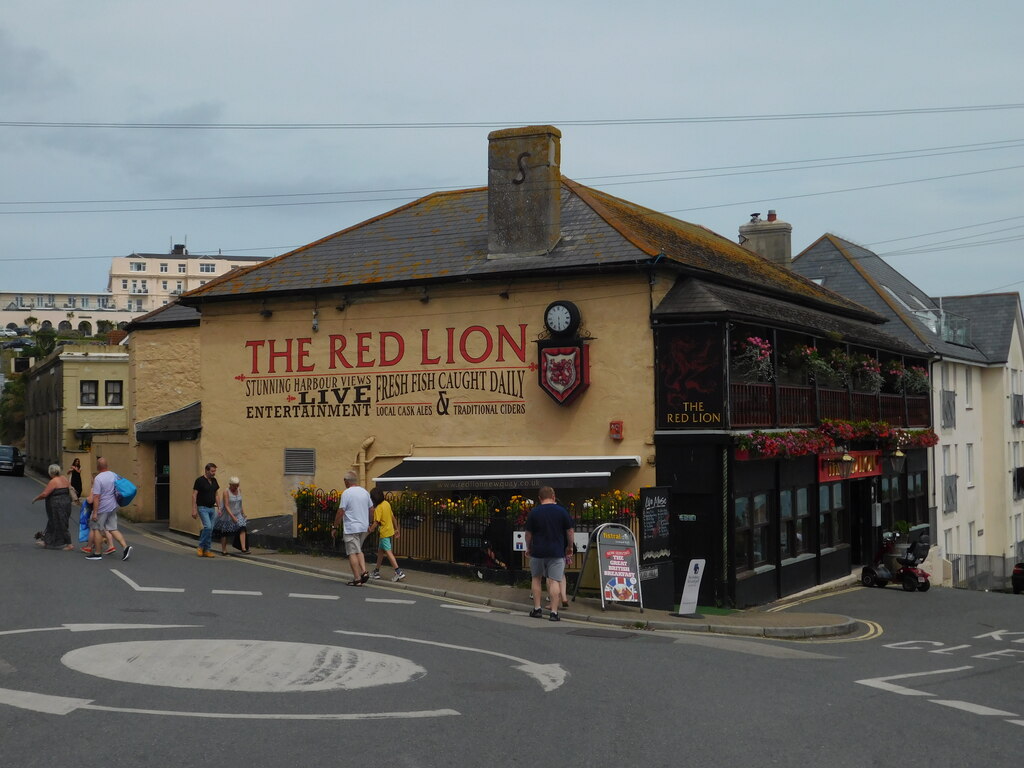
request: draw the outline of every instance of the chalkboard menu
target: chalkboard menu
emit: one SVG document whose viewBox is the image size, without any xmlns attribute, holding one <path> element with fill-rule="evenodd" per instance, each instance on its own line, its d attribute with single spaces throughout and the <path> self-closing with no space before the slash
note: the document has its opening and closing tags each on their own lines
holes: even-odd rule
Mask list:
<svg viewBox="0 0 1024 768">
<path fill-rule="evenodd" d="M 671 552 L 669 495 L 671 490 L 667 487 L 646 487 L 640 489 L 641 520 L 640 537 L 641 562 L 651 562 L 669 559 Z"/>
</svg>

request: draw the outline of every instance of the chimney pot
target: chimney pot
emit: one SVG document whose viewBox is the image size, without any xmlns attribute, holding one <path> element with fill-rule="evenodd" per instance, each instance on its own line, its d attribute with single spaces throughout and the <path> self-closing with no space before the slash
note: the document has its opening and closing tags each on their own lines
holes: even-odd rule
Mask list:
<svg viewBox="0 0 1024 768">
<path fill-rule="evenodd" d="M 770 223 L 776 221 L 777 217 L 776 211 L 773 209 L 769 209 L 767 219 Z"/>
</svg>

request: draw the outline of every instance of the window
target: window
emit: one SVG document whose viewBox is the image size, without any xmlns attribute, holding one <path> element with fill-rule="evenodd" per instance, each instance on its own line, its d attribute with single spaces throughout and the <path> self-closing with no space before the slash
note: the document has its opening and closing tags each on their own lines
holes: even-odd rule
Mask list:
<svg viewBox="0 0 1024 768">
<path fill-rule="evenodd" d="M 185 263 L 180 263 L 176 266 L 178 266 L 178 273 L 184 274 L 187 270 L 186 265 Z"/>
<path fill-rule="evenodd" d="M 122 290 L 127 290 L 128 288 L 128 280 L 126 279 L 122 279 L 121 282 Z"/>
<path fill-rule="evenodd" d="M 169 265 L 166 263 L 160 263 L 159 268 L 159 272 L 162 273 L 168 273 L 169 269 Z"/>
<path fill-rule="evenodd" d="M 164 292 L 168 290 L 168 282 L 167 280 L 163 280 L 162 282 L 161 280 L 161 288 Z"/>
<path fill-rule="evenodd" d="M 110 406 L 123 406 L 122 393 L 122 381 L 118 380 L 109 380 L 105 382 L 105 405 Z"/>
<path fill-rule="evenodd" d="M 972 487 L 974 484 L 974 445 L 971 443 L 966 443 L 966 482 L 968 487 Z"/>
<path fill-rule="evenodd" d="M 811 534 L 808 498 L 808 492 L 806 488 L 781 490 L 780 495 L 780 552 L 783 559 L 791 558 L 803 553 L 810 551 Z"/>
<path fill-rule="evenodd" d="M 176 284 L 176 289 L 174 289 L 180 293 L 183 289 L 183 281 L 177 279 Z"/>
<path fill-rule="evenodd" d="M 737 571 L 748 570 L 767 563 L 769 556 L 769 540 L 770 528 L 769 497 L 767 493 L 761 492 L 739 497 L 734 500 L 735 552 L 735 566 Z"/>
<path fill-rule="evenodd" d="M 80 406 L 97 406 L 98 385 L 98 381 L 94 380 L 82 380 L 80 383 Z"/>
<path fill-rule="evenodd" d="M 89 297 L 83 297 L 85 296 L 81 297 L 81 306 L 84 310 L 85 309 L 89 308 L 90 304 L 90 300 Z"/>
<path fill-rule="evenodd" d="M 965 385 L 964 394 L 965 406 L 968 410 L 973 407 L 973 368 L 969 367 L 965 367 Z"/>
<path fill-rule="evenodd" d="M 819 485 L 819 529 L 820 545 L 822 549 L 831 548 L 844 543 L 848 543 L 849 535 L 849 515 L 845 502 L 843 482 Z"/>
<path fill-rule="evenodd" d="M 200 263 L 200 273 L 216 273 L 216 265 L 212 263 Z"/>
<path fill-rule="evenodd" d="M 316 470 L 316 453 L 315 449 L 288 449 L 286 448 L 284 452 L 284 474 L 314 475 Z"/>
<path fill-rule="evenodd" d="M 76 297 L 70 296 L 69 296 L 67 300 L 67 306 L 70 308 L 74 308 L 76 305 Z"/>
<path fill-rule="evenodd" d="M 146 262 L 130 262 L 130 272 L 142 272 L 146 271 Z"/>
<path fill-rule="evenodd" d="M 110 306 L 110 302 L 109 298 L 105 297 L 100 297 L 98 300 L 99 307 L 104 309 Z"/>
</svg>

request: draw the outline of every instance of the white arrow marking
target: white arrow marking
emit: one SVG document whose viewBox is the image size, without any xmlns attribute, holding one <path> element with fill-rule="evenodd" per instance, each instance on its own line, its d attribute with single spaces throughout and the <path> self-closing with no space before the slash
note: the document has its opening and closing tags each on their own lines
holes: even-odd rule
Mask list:
<svg viewBox="0 0 1024 768">
<path fill-rule="evenodd" d="M 898 675 L 854 681 L 860 684 L 903 695 L 914 696 L 935 696 L 933 694 L 892 684 L 884 681 L 958 672 L 971 669 L 971 666 L 962 666 L 956 668 Z"/>
<path fill-rule="evenodd" d="M 308 594 L 297 593 L 289 593 L 288 597 L 295 598 L 329 600 L 338 600 L 340 596 L 336 595 Z"/>
<path fill-rule="evenodd" d="M 0 635 L 11 635 L 27 633 L 55 631 L 65 631 L 77 632 L 100 631 L 124 629 L 130 630 L 135 629 L 155 629 L 199 627 L 203 625 L 169 625 L 147 624 L 67 624 L 57 627 L 35 628 L 0 631 Z"/>
<path fill-rule="evenodd" d="M 520 664 L 516 668 L 533 677 L 540 683 L 545 692 L 549 692 L 563 685 L 569 673 L 558 664 L 552 664 L 544 665 L 535 663 L 528 660 L 488 650 L 419 639 L 380 634 L 335 630 L 337 634 L 396 640 L 494 656 L 510 660 Z"/>
<path fill-rule="evenodd" d="M 122 573 L 115 569 L 111 569 L 111 572 L 123 580 L 137 592 L 166 592 L 181 593 L 186 592 L 184 588 L 147 587 L 142 587 Z"/>
<path fill-rule="evenodd" d="M 985 716 L 1017 717 L 1016 713 L 1009 712 L 967 702 L 954 700 L 942 700 L 936 699 L 931 701 L 934 703 L 975 714 Z"/>
<path fill-rule="evenodd" d="M 171 711 L 111 707 L 93 704 L 90 700 L 56 696 L 0 688 L 0 704 L 48 714 L 66 715 L 78 709 L 135 714 L 222 719 L 333 720 L 410 719 L 461 715 L 457 710 L 446 709 L 399 712 L 357 713 L 278 714 L 270 713 L 257 714 Z"/>
</svg>

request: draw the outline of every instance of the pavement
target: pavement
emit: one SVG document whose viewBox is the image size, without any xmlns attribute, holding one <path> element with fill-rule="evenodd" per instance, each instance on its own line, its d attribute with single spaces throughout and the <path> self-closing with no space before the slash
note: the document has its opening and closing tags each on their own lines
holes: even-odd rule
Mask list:
<svg viewBox="0 0 1024 768">
<path fill-rule="evenodd" d="M 667 611 L 609 602 L 603 609 L 600 599 L 580 596 L 570 600 L 571 605 L 558 611 L 562 619 L 623 628 L 695 632 L 794 640 L 840 637 L 854 633 L 860 625 L 859 621 L 842 615 L 791 610 L 805 603 L 808 596 L 856 584 L 856 576 L 852 575 L 772 604 L 725 614 L 700 614 L 684 617 Z M 416 561 L 399 561 L 408 577 L 400 582 L 390 582 L 392 571 L 388 566 L 382 570 L 382 580 L 367 582 L 371 588 L 387 587 L 515 613 L 528 613 L 533 606 L 529 587 L 501 584 L 477 578 L 438 573 L 416 569 Z M 251 554 L 242 554 L 233 549 L 228 556 L 243 558 L 336 579 L 341 584 L 351 579 L 348 561 L 340 557 L 251 548 Z M 169 530 L 165 522 L 130 523 L 122 519 L 123 527 L 191 549 L 196 547 L 198 537 Z M 214 553 L 220 558 L 219 546 L 215 541 Z"/>
</svg>

